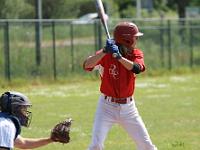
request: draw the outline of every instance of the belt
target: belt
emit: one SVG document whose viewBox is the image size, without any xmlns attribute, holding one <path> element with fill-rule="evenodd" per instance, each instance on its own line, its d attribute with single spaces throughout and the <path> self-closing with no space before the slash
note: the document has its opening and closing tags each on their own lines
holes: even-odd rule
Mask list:
<svg viewBox="0 0 200 150">
<path fill-rule="evenodd" d="M 125 98 L 117 98 L 106 96 L 104 96 L 104 99 L 111 102 L 121 104 L 126 104 L 132 101 L 133 99 L 131 97 Z"/>
</svg>

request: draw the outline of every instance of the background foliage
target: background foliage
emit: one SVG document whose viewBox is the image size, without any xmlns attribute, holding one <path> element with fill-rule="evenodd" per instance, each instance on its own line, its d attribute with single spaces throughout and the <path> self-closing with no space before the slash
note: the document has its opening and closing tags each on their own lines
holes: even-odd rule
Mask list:
<svg viewBox="0 0 200 150">
<path fill-rule="evenodd" d="M 71 1 L 67 0 L 42 0 L 42 10 L 43 17 L 44 19 L 61 18 L 76 18 L 84 14 L 91 12 L 96 12 L 94 0 L 75 0 Z M 36 15 L 35 14 L 35 6 L 36 0 L 0 0 L 0 18 L 3 19 L 18 19 L 16 18 L 23 19 L 34 19 Z M 155 14 L 156 14 L 158 18 L 158 14 L 162 11 L 166 13 L 172 11 L 179 13 L 183 13 L 186 6 L 200 6 L 200 1 L 194 0 L 158 0 L 153 0 L 153 8 L 150 13 L 151 13 L 153 18 Z M 135 11 L 136 4 L 136 0 L 104 0 L 104 4 L 108 13 L 110 17 L 121 17 L 125 18 L 130 17 L 134 17 L 136 16 Z M 149 13 L 145 13 L 144 12 L 143 17 L 149 17 Z M 145 0 L 146 1 L 141 1 L 144 3 L 148 2 Z M 148 11 L 145 9 L 143 9 L 143 11 Z M 183 16 L 178 15 L 182 18 Z"/>
</svg>

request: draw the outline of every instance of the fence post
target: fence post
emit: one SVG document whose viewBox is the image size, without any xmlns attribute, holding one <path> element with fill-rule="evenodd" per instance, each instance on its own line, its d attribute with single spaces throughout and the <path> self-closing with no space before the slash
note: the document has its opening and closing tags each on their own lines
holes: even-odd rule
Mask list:
<svg viewBox="0 0 200 150">
<path fill-rule="evenodd" d="M 9 23 L 10 22 L 6 21 L 4 27 L 4 53 L 5 69 L 5 76 L 8 81 L 11 81 L 10 66 L 10 47 L 9 43 L 10 45 L 9 36 Z"/>
<path fill-rule="evenodd" d="M 98 30 L 98 48 L 99 50 L 102 46 L 102 28 L 101 23 L 99 18 L 98 20 L 98 25 L 97 23 L 98 27 L 97 26 Z"/>
<path fill-rule="evenodd" d="M 94 36 L 95 40 L 94 38 L 95 42 L 95 47 L 94 51 L 96 51 L 97 50 L 99 46 L 98 45 L 98 20 L 95 20 L 94 25 Z"/>
<path fill-rule="evenodd" d="M 171 70 L 172 68 L 172 60 L 171 47 L 171 24 L 170 20 L 166 21 L 168 22 L 168 66 L 169 68 L 167 69 Z"/>
<path fill-rule="evenodd" d="M 74 38 L 73 27 L 73 23 L 71 23 L 70 26 L 70 33 L 71 39 L 70 37 L 71 41 L 70 40 L 71 43 L 71 67 L 72 65 L 71 71 L 74 72 Z"/>
<path fill-rule="evenodd" d="M 52 21 L 52 42 L 53 46 L 52 44 L 53 48 L 53 70 L 54 80 L 58 79 L 57 78 L 56 65 L 56 49 L 55 36 L 55 21 Z"/>
<path fill-rule="evenodd" d="M 163 30 L 164 27 L 163 22 L 163 18 L 161 18 L 160 23 L 160 46 L 161 54 L 160 52 L 161 62 L 161 66 L 164 67 L 164 36 L 163 38 L 164 34 L 164 28 Z"/>
<path fill-rule="evenodd" d="M 94 29 L 95 43 L 95 47 L 94 52 L 96 52 L 99 48 L 100 47 L 99 44 L 99 21 L 97 18 L 94 23 Z M 98 76 L 98 72 L 96 71 L 95 70 L 95 75 Z"/>
<path fill-rule="evenodd" d="M 192 22 L 188 22 L 191 24 L 189 24 L 190 30 L 190 44 L 189 42 L 190 48 L 190 66 L 192 69 L 193 65 L 193 39 L 194 41 L 193 36 L 193 31 Z"/>
<path fill-rule="evenodd" d="M 40 52 L 41 46 L 41 32 L 40 21 L 38 20 L 36 20 L 35 25 L 35 33 L 36 47 L 36 65 L 39 66 L 40 66 L 41 60 L 41 50 Z"/>
</svg>

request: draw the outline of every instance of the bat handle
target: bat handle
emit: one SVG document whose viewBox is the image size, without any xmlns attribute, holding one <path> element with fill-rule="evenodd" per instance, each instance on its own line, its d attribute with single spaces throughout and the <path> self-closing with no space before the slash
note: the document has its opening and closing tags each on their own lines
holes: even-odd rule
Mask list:
<svg viewBox="0 0 200 150">
<path fill-rule="evenodd" d="M 107 34 L 107 38 L 110 39 L 111 38 L 109 32 Z"/>
<path fill-rule="evenodd" d="M 110 39 L 111 37 L 109 32 L 108 29 L 107 25 L 104 26 L 105 29 L 107 38 Z"/>
</svg>

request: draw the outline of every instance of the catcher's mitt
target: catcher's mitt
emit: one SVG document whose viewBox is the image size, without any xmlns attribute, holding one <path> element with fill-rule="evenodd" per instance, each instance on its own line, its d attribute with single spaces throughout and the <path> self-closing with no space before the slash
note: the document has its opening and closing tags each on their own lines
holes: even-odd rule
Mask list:
<svg viewBox="0 0 200 150">
<path fill-rule="evenodd" d="M 55 126 L 52 130 L 51 133 L 51 140 L 56 141 L 54 142 L 59 142 L 64 144 L 65 143 L 69 143 L 70 139 L 69 132 L 70 134 L 70 130 L 72 119 L 70 118 L 68 119 L 64 120 L 66 121 L 61 122 L 56 125 Z"/>
</svg>

